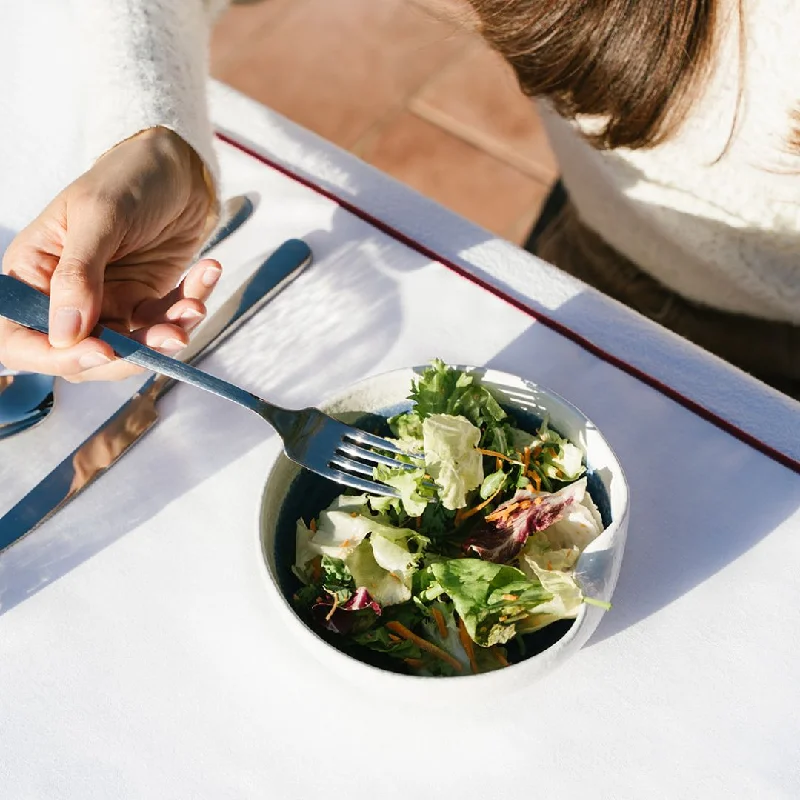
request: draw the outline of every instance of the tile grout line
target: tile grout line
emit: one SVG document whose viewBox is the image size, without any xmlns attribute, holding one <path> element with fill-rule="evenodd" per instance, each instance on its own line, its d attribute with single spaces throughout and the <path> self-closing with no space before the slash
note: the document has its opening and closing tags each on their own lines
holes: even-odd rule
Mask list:
<svg viewBox="0 0 800 800">
<path fill-rule="evenodd" d="M 460 122 L 448 114 L 432 107 L 423 101 L 413 98 L 407 107 L 410 113 L 440 128 L 457 138 L 471 145 L 533 179 L 546 183 L 555 179 L 556 171 L 549 167 L 529 160 L 517 154 L 513 147 L 499 144 L 490 136 L 484 134 L 472 126 Z"/>
</svg>

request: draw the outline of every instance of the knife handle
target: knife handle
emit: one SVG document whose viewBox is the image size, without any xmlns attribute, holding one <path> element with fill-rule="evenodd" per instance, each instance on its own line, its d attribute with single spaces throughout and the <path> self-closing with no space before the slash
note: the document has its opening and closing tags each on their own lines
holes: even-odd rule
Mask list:
<svg viewBox="0 0 800 800">
<path fill-rule="evenodd" d="M 212 235 L 200 251 L 198 259 L 206 255 L 240 227 L 254 212 L 258 195 L 252 192 L 248 195 L 240 195 L 227 200 L 224 205 L 226 216 L 220 226 Z"/>
<path fill-rule="evenodd" d="M 232 334 L 311 262 L 312 254 L 307 244 L 301 240 L 291 238 L 277 248 L 258 268 L 250 278 L 202 325 L 181 354 L 180 360 L 191 363 L 210 353 Z M 49 328 L 49 298 L 26 283 L 7 275 L 0 275 L 0 315 L 19 324 L 47 335 Z M 175 382 L 166 378 L 159 386 L 156 396 L 162 396 Z"/>
</svg>

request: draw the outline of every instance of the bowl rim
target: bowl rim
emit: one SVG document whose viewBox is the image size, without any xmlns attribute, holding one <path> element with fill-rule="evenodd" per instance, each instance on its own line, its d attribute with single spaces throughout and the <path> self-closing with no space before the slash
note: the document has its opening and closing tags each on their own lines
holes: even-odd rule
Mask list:
<svg viewBox="0 0 800 800">
<path fill-rule="evenodd" d="M 302 620 L 283 593 L 277 578 L 270 566 L 270 556 L 267 552 L 264 521 L 271 480 L 281 461 L 290 461 L 282 448 L 273 460 L 267 474 L 258 507 L 256 547 L 264 581 L 280 610 L 280 615 L 302 644 L 313 651 L 320 662 L 329 664 L 341 673 L 394 685 L 401 690 L 435 683 L 437 687 L 459 687 L 458 692 L 467 684 L 473 688 L 489 683 L 496 688 L 502 684 L 517 683 L 524 672 L 539 668 L 543 662 L 554 660 L 553 656 L 573 643 L 582 632 L 583 624 L 588 615 L 602 615 L 602 609 L 583 603 L 571 625 L 564 635 L 544 651 L 502 669 L 477 674 L 467 673 L 448 677 L 458 680 L 442 680 L 440 676 L 422 676 L 395 672 L 371 665 L 332 646 Z M 619 513 L 595 541 L 603 537 L 610 539 L 620 529 L 626 531 L 630 510 L 629 484 L 619 459 L 600 428 L 579 408 L 556 392 L 529 379 L 491 367 L 449 364 L 454 369 L 481 373 L 481 377 L 487 373 L 508 378 L 534 388 L 569 409 L 596 431 L 607 448 L 617 470 L 615 477 L 621 481 L 621 507 Z M 418 375 L 430 365 L 424 364 L 397 368 L 367 376 L 337 391 L 320 404 L 319 408 L 324 411 L 342 401 L 361 386 L 405 373 Z M 587 639 L 596 629 L 596 624 L 589 633 Z"/>
</svg>

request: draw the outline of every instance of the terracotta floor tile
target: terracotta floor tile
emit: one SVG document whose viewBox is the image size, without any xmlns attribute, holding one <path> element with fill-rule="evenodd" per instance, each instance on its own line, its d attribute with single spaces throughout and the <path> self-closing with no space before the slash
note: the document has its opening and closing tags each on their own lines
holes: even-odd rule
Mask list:
<svg viewBox="0 0 800 800">
<path fill-rule="evenodd" d="M 229 60 L 237 58 L 242 46 L 260 38 L 288 11 L 301 5 L 306 0 L 262 0 L 262 2 L 246 5 L 232 5 L 217 19 L 212 33 L 210 47 L 212 72 L 217 73 Z"/>
<path fill-rule="evenodd" d="M 524 174 L 408 111 L 404 111 L 377 133 L 370 142 L 365 142 L 361 156 L 370 163 L 464 216 L 500 235 L 507 236 L 523 215 L 542 201 L 548 191 L 545 184 Z"/>
<path fill-rule="evenodd" d="M 530 100 L 521 93 L 510 67 L 481 41 L 474 41 L 464 53 L 431 79 L 411 100 L 409 107 L 417 114 L 536 178 L 549 182 L 556 174 L 557 168 L 538 115 Z"/>
<path fill-rule="evenodd" d="M 271 26 L 242 44 L 237 55 L 216 66 L 215 76 L 293 120 L 348 149 L 383 118 L 399 110 L 427 79 L 466 47 L 471 38 L 455 25 L 439 20 L 407 0 L 302 0 Z M 240 10 L 243 16 L 251 10 L 245 7 Z"/>
</svg>

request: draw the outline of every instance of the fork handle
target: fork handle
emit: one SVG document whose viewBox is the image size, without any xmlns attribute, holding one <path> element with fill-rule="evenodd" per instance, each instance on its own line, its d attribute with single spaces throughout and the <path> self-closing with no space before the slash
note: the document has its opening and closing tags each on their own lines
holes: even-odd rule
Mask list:
<svg viewBox="0 0 800 800">
<path fill-rule="evenodd" d="M 96 337 L 110 345 L 119 356 L 130 362 L 178 381 L 192 385 L 232 401 L 260 415 L 264 413 L 267 403 L 257 396 L 220 378 L 211 375 L 191 365 L 165 355 L 108 328 L 101 327 L 92 332 Z"/>
<path fill-rule="evenodd" d="M 190 384 L 230 400 L 258 414 L 271 422 L 275 414 L 284 410 L 270 404 L 253 394 L 230 383 L 156 351 L 106 327 L 98 326 L 92 333 L 96 337 L 109 344 L 119 356 L 132 363 L 182 382 Z M 0 315 L 12 321 L 45 334 L 49 332 L 49 298 L 26 283 L 7 275 L 0 275 Z"/>
</svg>

